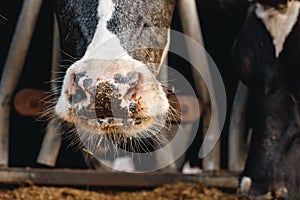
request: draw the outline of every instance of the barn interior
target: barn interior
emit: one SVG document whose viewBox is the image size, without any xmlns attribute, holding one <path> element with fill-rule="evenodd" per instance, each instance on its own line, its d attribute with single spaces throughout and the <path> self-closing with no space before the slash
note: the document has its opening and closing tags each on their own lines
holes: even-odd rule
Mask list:
<svg viewBox="0 0 300 200">
<path fill-rule="evenodd" d="M 209 176 L 216 176 L 220 173 L 229 171 L 229 157 L 228 153 L 229 149 L 228 143 L 229 137 L 230 116 L 238 82 L 238 75 L 232 64 L 232 48 L 246 17 L 249 2 L 235 3 L 233 7 L 228 1 L 214 0 L 198 0 L 196 2 L 204 41 L 205 49 L 215 63 L 219 70 L 225 85 L 227 101 L 227 110 L 225 123 L 221 133 L 220 142 L 219 166 L 211 172 L 208 172 Z M 25 116 L 20 113 L 12 100 L 11 104 L 9 128 L 9 160 L 8 165 L 3 167 L 23 169 L 27 168 L 52 170 L 55 169 L 76 169 L 83 170 L 88 170 L 82 151 L 75 145 L 70 145 L 71 140 L 69 136 L 62 135 L 63 138 L 57 159 L 54 166 L 49 166 L 36 162 L 46 133 L 47 119 L 34 116 Z M 47 91 L 51 91 L 51 74 L 53 43 L 53 28 L 54 18 L 52 1 L 43 1 L 34 30 L 21 75 L 18 81 L 12 97 L 13 101 L 19 93 L 25 89 L 31 89 Z M 1 75 L 4 76 L 2 72 L 5 64 L 20 12 L 24 1 L 8 0 L 2 0 L 0 3 L 0 67 Z M 200 127 L 196 137 L 188 148 L 184 157 L 184 161 L 189 163 L 191 167 L 196 167 L 203 168 L 203 160 L 198 157 L 201 142 L 203 138 L 202 128 L 203 122 L 200 118 Z M 191 67 L 189 62 L 177 55 L 169 53 L 168 58 L 168 65 L 181 73 L 189 82 L 196 89 Z M 173 19 L 171 29 L 176 31 L 183 32 L 178 4 L 175 4 Z M 71 59 L 67 61 L 61 61 L 61 65 L 69 65 L 77 59 L 72 57 L 61 51 L 60 54 Z M 178 188 L 183 187 L 199 190 L 199 185 L 189 185 L 183 186 L 177 185 Z M 176 81 L 170 80 L 170 84 L 174 85 L 175 90 L 180 90 L 180 85 L 176 85 Z M 236 197 L 222 197 L 222 195 L 215 199 L 236 199 Z M 200 191 L 206 191 L 206 187 L 201 184 Z M 163 191 L 164 194 L 171 186 L 166 185 Z M 235 191 L 236 188 L 227 188 L 227 192 Z M 235 177 L 234 181 L 237 182 L 236 175 L 241 172 L 234 172 Z M 169 196 L 165 199 L 171 199 L 176 197 Z M 4 183 L 3 187 L 11 186 Z M 96 176 L 93 171 L 90 176 Z M 71 195 L 76 196 L 75 190 Z M 94 199 L 104 198 L 98 196 Z M 123 197 L 128 199 L 134 197 Z M 60 67 L 64 71 L 65 67 Z M 216 190 L 212 193 L 218 193 Z M 183 169 L 183 165 L 179 168 Z M 125 176 L 124 179 L 129 178 Z"/>
</svg>

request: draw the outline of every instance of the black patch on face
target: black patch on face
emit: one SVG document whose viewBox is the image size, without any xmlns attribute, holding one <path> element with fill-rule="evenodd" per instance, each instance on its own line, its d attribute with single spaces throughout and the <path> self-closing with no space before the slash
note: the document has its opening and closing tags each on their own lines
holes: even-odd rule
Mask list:
<svg viewBox="0 0 300 200">
<path fill-rule="evenodd" d="M 97 25 L 99 19 L 98 18 L 97 10 L 98 4 L 98 0 L 54 0 L 54 7 L 57 18 L 60 31 L 61 49 L 66 53 L 79 60 L 84 54 L 94 35 Z M 63 53 L 62 52 L 62 56 L 70 61 L 70 57 Z"/>
<path fill-rule="evenodd" d="M 145 63 L 160 63 L 161 59 L 162 51 L 166 46 L 168 37 L 168 31 L 164 31 L 155 29 L 143 29 L 149 27 L 169 29 L 171 23 L 174 0 L 125 0 L 115 0 L 115 9 L 110 20 L 107 23 L 107 29 L 116 35 L 117 35 L 121 42 L 122 47 L 128 52 L 130 56 Z"/>
<path fill-rule="evenodd" d="M 120 74 L 116 74 L 115 73 L 114 78 L 117 83 L 125 84 L 129 84 L 130 85 L 138 82 L 139 76 L 137 72 L 130 72 L 128 73 L 124 76 L 123 76 Z"/>
<path fill-rule="evenodd" d="M 82 89 L 78 88 L 77 88 L 75 92 L 75 94 L 71 95 L 69 98 L 69 103 L 73 105 L 74 104 L 78 103 L 86 99 L 87 97 L 85 93 Z"/>
<path fill-rule="evenodd" d="M 75 76 L 75 83 L 78 84 L 79 80 L 86 75 L 86 72 L 79 72 L 81 73 L 76 73 Z"/>
</svg>

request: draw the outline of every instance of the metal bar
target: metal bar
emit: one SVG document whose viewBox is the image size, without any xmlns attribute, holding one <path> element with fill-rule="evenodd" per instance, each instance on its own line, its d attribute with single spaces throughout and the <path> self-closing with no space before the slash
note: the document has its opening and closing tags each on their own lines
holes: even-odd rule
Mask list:
<svg viewBox="0 0 300 200">
<path fill-rule="evenodd" d="M 147 187 L 156 187 L 166 183 L 173 183 L 177 181 L 190 182 L 201 182 L 206 186 L 225 188 L 238 188 L 238 175 L 236 174 L 226 172 L 210 173 L 206 173 L 195 175 L 188 175 L 180 173 L 164 173 L 160 172 L 150 173 L 135 173 L 113 172 L 102 172 L 94 170 L 70 169 L 31 169 L 9 168 L 0 170 L 0 183 L 5 184 L 22 184 L 31 183 L 37 185 L 66 186 L 83 186 L 120 187 L 132 188 Z"/>
<path fill-rule="evenodd" d="M 173 125 L 175 130 L 174 130 L 171 129 L 171 134 L 173 130 L 177 132 L 176 134 L 180 134 L 181 136 L 181 140 L 176 142 L 175 140 L 173 143 L 172 148 L 173 152 L 177 152 L 178 149 L 188 149 L 189 145 L 190 145 L 190 141 L 192 137 L 193 131 L 193 127 L 194 125 L 191 121 L 190 123 L 186 123 L 180 124 L 180 128 L 176 127 L 176 124 Z M 186 152 L 178 158 L 174 163 L 176 167 L 176 170 L 179 171 L 183 168 L 182 167 L 185 163 Z"/>
<path fill-rule="evenodd" d="M 52 59 L 51 76 L 51 88 L 52 90 L 56 89 L 58 85 L 57 84 L 56 80 L 58 77 L 57 78 L 57 73 L 59 70 L 60 51 L 60 42 L 59 29 L 57 19 L 55 14 L 53 14 L 53 38 L 52 55 Z"/>
<path fill-rule="evenodd" d="M 61 147 L 62 140 L 61 136 L 62 134 L 58 132 L 60 131 L 57 119 L 54 119 L 49 122 L 47 126 L 45 135 L 38 155 L 37 162 L 37 163 L 53 167 L 56 165 L 57 158 Z"/>
<path fill-rule="evenodd" d="M 165 55 L 165 57 L 161 65 L 164 65 L 162 66 L 161 66 L 158 74 L 158 79 L 163 86 L 168 87 L 168 55 Z"/>
<path fill-rule="evenodd" d="M 247 156 L 247 146 L 245 134 L 246 129 L 245 126 L 246 105 L 248 96 L 248 88 L 241 82 L 239 82 L 237 88 L 236 93 L 234 98 L 233 107 L 230 118 L 229 131 L 229 135 L 228 163 L 229 170 L 233 171 L 237 171 L 239 172 L 243 170 L 245 165 L 245 161 Z"/>
<path fill-rule="evenodd" d="M 178 0 L 178 6 L 182 23 L 183 33 L 195 40 L 204 47 L 203 36 L 202 37 L 201 27 L 197 11 L 195 0 Z M 210 106 L 212 106 L 206 84 L 200 74 L 193 67 L 192 70 L 197 92 L 203 102 L 203 134 L 203 138 L 206 138 L 206 142 L 213 144 L 219 136 L 217 131 L 210 133 L 209 137 L 205 137 L 208 135 L 207 131 L 210 123 L 211 115 L 211 110 Z M 203 160 L 203 170 L 220 170 L 220 143 L 219 140 L 211 151 Z M 187 48 L 188 54 L 191 59 L 195 59 L 199 60 L 199 55 L 201 59 L 198 64 L 203 68 L 209 69 L 208 61 L 206 56 L 201 56 L 201 52 L 195 52 L 193 48 L 190 48 L 187 43 Z M 213 146 L 211 145 L 205 145 L 208 146 Z"/>
<path fill-rule="evenodd" d="M 0 85 L 0 146 L 0 166 L 7 166 L 8 164 L 9 133 L 9 126 L 10 108 L 11 98 L 14 91 L 18 82 L 23 66 L 27 52 L 29 46 L 36 22 L 40 9 L 43 0 L 26 0 L 23 4 L 22 10 L 17 23 L 15 34 L 14 34 L 2 75 Z"/>
<path fill-rule="evenodd" d="M 49 121 L 47 126 L 46 131 L 41 147 L 37 160 L 38 163 L 49 166 L 54 167 L 56 163 L 62 141 L 61 134 L 57 121 L 54 118 L 54 120 Z M 56 89 L 57 87 L 57 82 L 56 82 L 59 63 L 60 48 L 59 31 L 57 20 L 54 14 L 53 27 L 53 37 L 52 58 L 51 81 L 51 89 L 52 91 Z M 56 99 L 56 96 L 52 97 Z"/>
</svg>

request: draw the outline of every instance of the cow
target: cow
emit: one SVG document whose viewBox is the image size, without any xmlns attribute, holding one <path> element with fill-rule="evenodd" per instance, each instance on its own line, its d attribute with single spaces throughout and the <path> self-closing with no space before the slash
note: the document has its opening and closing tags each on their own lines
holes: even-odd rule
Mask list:
<svg viewBox="0 0 300 200">
<path fill-rule="evenodd" d="M 159 0 L 155 1 L 149 0 L 142 1 L 138 0 L 90 0 L 86 1 L 76 0 L 60 0 L 54 2 L 54 7 L 60 32 L 61 48 L 64 56 L 62 60 L 76 61 L 69 66 L 64 77 L 58 100 L 55 106 L 55 114 L 61 119 L 75 125 L 80 139 L 88 142 L 87 152 L 93 154 L 96 147 L 102 140 L 103 136 L 108 137 L 112 144 L 122 148 L 132 147 L 129 151 L 137 151 L 135 141 L 140 141 L 140 145 L 144 144 L 143 138 L 151 138 L 155 137 L 155 141 L 160 139 L 157 133 L 168 127 L 170 107 L 166 91 L 156 77 L 158 73 L 160 66 L 164 61 L 169 43 L 169 32 L 175 0 Z M 144 146 L 139 149 L 149 148 Z"/>
<path fill-rule="evenodd" d="M 299 116 L 300 80 L 299 78 L 300 70 L 299 66 L 300 62 L 299 56 L 300 50 L 300 18 L 299 14 L 300 2 L 292 0 L 257 0 L 252 2 L 248 10 L 248 16 L 236 41 L 233 51 L 233 55 L 234 65 L 239 73 L 241 80 L 245 83 L 249 90 L 249 121 L 252 132 L 252 136 L 245 168 L 242 174 L 241 185 L 241 192 L 242 196 L 250 196 L 263 199 L 298 199 L 300 195 L 300 175 L 299 171 L 300 157 L 300 125 Z"/>
</svg>

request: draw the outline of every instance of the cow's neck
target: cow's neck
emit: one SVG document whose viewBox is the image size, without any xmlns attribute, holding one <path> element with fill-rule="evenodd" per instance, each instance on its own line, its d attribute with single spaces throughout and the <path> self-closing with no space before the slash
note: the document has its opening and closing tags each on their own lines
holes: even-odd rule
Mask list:
<svg viewBox="0 0 300 200">
<path fill-rule="evenodd" d="M 143 0 L 145 1 L 137 0 L 99 0 L 98 7 L 98 13 L 99 19 L 96 31 L 92 41 L 88 47 L 83 59 L 98 58 L 107 59 L 111 59 L 123 57 L 133 58 L 144 63 L 161 63 L 165 52 L 164 50 L 168 48 L 169 34 L 173 10 L 175 0 Z"/>
<path fill-rule="evenodd" d="M 81 59 L 113 59 L 122 55 L 127 57 L 127 53 L 121 45 L 120 42 L 119 38 L 109 30 L 108 31 L 107 25 L 109 20 L 111 19 L 115 9 L 115 3 L 113 3 L 113 0 L 99 0 L 97 12 L 98 12 L 99 19 L 95 33 L 93 39 L 87 48 L 86 52 L 83 58 Z"/>
<path fill-rule="evenodd" d="M 271 35 L 273 40 L 273 43 L 275 47 L 276 57 L 278 57 L 281 52 L 282 52 L 285 41 L 287 37 L 292 30 L 292 29 L 296 22 L 298 18 L 300 6 L 300 2 L 294 1 L 293 1 L 289 3 L 289 4 L 286 11 L 282 13 L 277 10 L 273 8 L 266 8 L 262 5 L 258 3 L 255 12 L 258 18 L 260 18 Z"/>
</svg>

